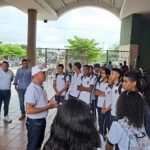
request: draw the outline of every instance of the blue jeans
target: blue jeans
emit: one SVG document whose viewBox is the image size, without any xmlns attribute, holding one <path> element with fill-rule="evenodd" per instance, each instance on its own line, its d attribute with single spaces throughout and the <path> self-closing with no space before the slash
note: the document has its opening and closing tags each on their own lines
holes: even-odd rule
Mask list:
<svg viewBox="0 0 150 150">
<path fill-rule="evenodd" d="M 27 89 L 19 89 L 18 93 L 19 91 L 18 95 L 19 97 L 20 106 L 21 114 L 24 115 L 25 115 L 25 111 L 24 102 L 24 98 L 26 90 Z"/>
<path fill-rule="evenodd" d="M 27 146 L 27 150 L 36 150 L 40 149 L 44 139 L 46 124 L 46 120 L 45 118 L 41 119 L 31 119 L 27 117 L 26 125 L 27 131 L 28 142 Z"/>
<path fill-rule="evenodd" d="M 98 108 L 98 115 L 99 127 L 99 131 L 101 134 L 101 135 L 105 136 L 107 131 L 106 129 L 110 130 L 108 129 L 110 129 L 111 121 L 111 114 L 109 110 L 106 114 L 101 113 L 102 108 L 98 107 L 97 110 Z"/>
<path fill-rule="evenodd" d="M 65 96 L 59 96 L 55 95 L 55 99 L 58 103 L 59 105 L 60 102 L 63 103 L 65 99 Z"/>
<path fill-rule="evenodd" d="M 11 91 L 9 90 L 0 90 L 0 113 L 1 111 L 2 102 L 4 102 L 4 116 L 6 117 L 8 115 L 9 105 L 10 101 Z"/>
</svg>

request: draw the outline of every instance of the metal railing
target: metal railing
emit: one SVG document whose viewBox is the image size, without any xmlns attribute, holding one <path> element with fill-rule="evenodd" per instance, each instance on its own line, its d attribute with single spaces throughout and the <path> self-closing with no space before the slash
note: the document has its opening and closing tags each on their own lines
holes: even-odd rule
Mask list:
<svg viewBox="0 0 150 150">
<path fill-rule="evenodd" d="M 36 63 L 39 64 L 43 63 L 51 69 L 56 68 L 56 65 L 60 63 L 61 63 L 65 64 L 65 68 L 67 68 L 67 64 L 71 62 L 72 63 L 79 61 L 83 64 L 87 64 L 88 63 L 92 64 L 97 63 L 104 64 L 108 62 L 109 61 L 111 61 L 116 64 L 117 62 L 118 64 L 124 61 L 126 61 L 128 62 L 130 54 L 129 51 L 110 50 L 87 50 L 81 51 L 81 54 L 78 53 L 78 55 L 76 52 L 72 53 L 72 50 L 68 49 L 64 49 L 48 48 L 37 48 L 36 51 Z M 96 52 L 100 55 L 99 59 L 92 61 L 94 62 L 89 62 L 89 56 L 91 52 Z"/>
</svg>

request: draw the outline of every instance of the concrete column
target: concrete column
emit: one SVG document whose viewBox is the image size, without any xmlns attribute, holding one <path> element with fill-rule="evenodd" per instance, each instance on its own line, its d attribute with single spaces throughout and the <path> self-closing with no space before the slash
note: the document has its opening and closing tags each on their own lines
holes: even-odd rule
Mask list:
<svg viewBox="0 0 150 150">
<path fill-rule="evenodd" d="M 135 66 L 137 68 L 141 67 L 147 69 L 149 69 L 150 67 L 150 57 L 149 59 L 150 53 L 150 18 L 144 17 L 138 14 L 134 14 L 132 15 L 127 17 L 122 20 L 121 31 L 120 46 L 120 50 L 130 50 L 130 58 L 129 62 L 132 67 L 134 67 Z"/>
<path fill-rule="evenodd" d="M 29 9 L 28 12 L 28 33 L 27 48 L 27 58 L 29 62 L 30 67 L 31 66 L 34 66 L 36 61 L 36 28 L 37 14 L 37 10 L 31 9 Z"/>
<path fill-rule="evenodd" d="M 123 51 L 130 51 L 129 55 L 129 59 L 125 61 L 129 62 L 127 63 L 134 68 L 135 67 L 137 67 L 138 55 L 139 51 L 140 31 L 141 24 L 140 20 L 141 16 L 137 14 L 132 14 L 134 15 L 131 15 L 123 19 L 122 18 L 121 28 L 120 45 L 120 50 Z"/>
</svg>

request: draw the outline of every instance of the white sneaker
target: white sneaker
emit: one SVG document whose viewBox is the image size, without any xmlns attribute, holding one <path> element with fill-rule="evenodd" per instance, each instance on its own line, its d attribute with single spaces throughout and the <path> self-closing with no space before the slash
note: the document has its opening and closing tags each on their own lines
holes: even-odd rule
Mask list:
<svg viewBox="0 0 150 150">
<path fill-rule="evenodd" d="M 6 122 L 11 123 L 13 121 L 9 118 L 8 114 L 6 117 L 4 117 L 3 121 Z"/>
</svg>

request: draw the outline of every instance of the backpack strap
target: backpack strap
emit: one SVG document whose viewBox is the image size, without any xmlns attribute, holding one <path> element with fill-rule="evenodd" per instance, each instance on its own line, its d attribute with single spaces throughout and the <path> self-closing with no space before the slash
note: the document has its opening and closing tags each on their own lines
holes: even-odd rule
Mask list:
<svg viewBox="0 0 150 150">
<path fill-rule="evenodd" d="M 66 81 L 66 77 L 67 79 L 68 74 L 64 73 L 63 72 L 64 78 L 65 83 Z"/>
<path fill-rule="evenodd" d="M 71 83 L 72 79 L 73 75 L 74 77 L 75 72 L 70 73 L 68 74 L 70 83 Z"/>
<path fill-rule="evenodd" d="M 118 92 L 120 96 L 122 92 L 122 83 L 121 81 L 118 87 Z"/>
<path fill-rule="evenodd" d="M 101 77 L 99 75 L 96 80 L 94 88 L 95 87 L 96 87 L 98 83 L 100 84 L 101 83 L 100 80 Z"/>
<path fill-rule="evenodd" d="M 81 82 L 82 82 L 84 75 L 82 75 L 81 78 Z"/>
<path fill-rule="evenodd" d="M 55 75 L 55 76 L 56 81 L 59 74 L 57 72 Z"/>
</svg>

